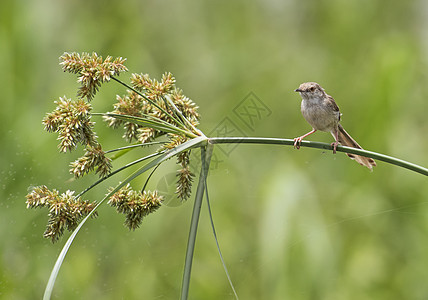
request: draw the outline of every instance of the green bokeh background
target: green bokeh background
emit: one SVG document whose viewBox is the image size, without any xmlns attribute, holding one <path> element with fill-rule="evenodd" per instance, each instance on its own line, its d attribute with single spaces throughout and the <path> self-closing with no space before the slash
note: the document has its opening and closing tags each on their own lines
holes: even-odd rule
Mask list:
<svg viewBox="0 0 428 300">
<path fill-rule="evenodd" d="M 58 154 L 56 135 L 44 132 L 41 120 L 45 113 L 54 109 L 53 101 L 60 96 L 76 97 L 76 76 L 63 73 L 58 65 L 58 57 L 65 51 L 96 51 L 99 55 L 126 56 L 129 72 L 148 73 L 159 79 L 163 72 L 170 71 L 176 76 L 178 86 L 200 106 L 202 132 L 214 135 L 225 117 L 236 126 L 230 135 L 292 138 L 311 130 L 300 114 L 300 97 L 292 91 L 303 81 L 318 81 L 336 100 L 343 114 L 343 126 L 365 148 L 428 166 L 428 83 L 428 2 L 419 0 L 400 1 L 352 0 L 313 1 L 281 0 L 257 1 L 85 1 L 3 1 L 0 13 L 0 83 L 1 99 L 0 122 L 0 299 L 40 299 L 53 265 L 69 233 L 55 245 L 41 237 L 47 221 L 47 210 L 26 210 L 25 197 L 28 186 L 45 184 L 62 192 L 68 189 L 79 191 L 97 179 L 93 176 L 71 182 L 67 164 L 82 154 L 82 148 L 71 154 Z M 226 155 L 217 146 L 209 179 L 211 203 L 220 244 L 233 281 L 241 299 L 428 299 L 428 183 L 424 176 L 380 162 L 373 173 L 351 161 L 342 152 L 335 155 L 315 149 L 257 145 L 240 145 Z M 145 219 L 140 229 L 130 233 L 123 225 L 123 217 L 107 206 L 101 207 L 98 218 L 87 223 L 68 253 L 54 289 L 54 299 L 178 299 L 193 199 L 181 205 L 171 203 Z M 234 299 L 216 249 L 204 203 L 198 234 L 189 299 Z M 272 112 L 257 119 L 250 129 L 233 111 L 251 91 Z M 93 102 L 95 111 L 110 111 L 116 94 L 124 94 L 124 89 L 113 82 L 104 86 Z M 100 120 L 95 128 L 105 149 L 122 146 L 121 132 L 104 128 Z M 150 184 L 152 190 L 173 172 L 172 164 L 158 170 Z M 85 199 L 100 200 L 113 180 L 87 194 Z M 332 137 L 325 133 L 315 133 L 310 139 L 331 143 Z M 149 152 L 133 153 L 134 158 Z M 116 167 L 127 160 L 115 162 Z"/>
</svg>

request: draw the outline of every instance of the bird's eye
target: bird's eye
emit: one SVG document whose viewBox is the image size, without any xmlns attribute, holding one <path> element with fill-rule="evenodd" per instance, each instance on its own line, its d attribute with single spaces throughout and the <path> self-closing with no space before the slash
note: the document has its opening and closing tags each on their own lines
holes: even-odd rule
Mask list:
<svg viewBox="0 0 428 300">
<path fill-rule="evenodd" d="M 312 92 L 316 91 L 315 90 L 315 87 L 311 87 L 310 90 Z"/>
</svg>

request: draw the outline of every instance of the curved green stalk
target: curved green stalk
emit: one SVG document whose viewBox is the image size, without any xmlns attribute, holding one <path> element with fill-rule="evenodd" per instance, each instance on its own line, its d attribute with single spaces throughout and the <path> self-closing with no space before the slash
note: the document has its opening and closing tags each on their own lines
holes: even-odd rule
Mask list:
<svg viewBox="0 0 428 300">
<path fill-rule="evenodd" d="M 359 149 L 337 145 L 337 151 L 359 155 L 375 159 L 411 170 L 412 171 L 428 176 L 428 169 L 424 167 L 393 157 L 385 155 L 380 153 L 369 151 L 363 149 Z M 294 145 L 294 140 L 290 139 L 271 138 L 251 137 L 216 137 L 214 138 L 210 138 L 209 141 L 214 144 L 230 143 L 237 144 L 241 143 L 244 144 L 263 144 L 286 145 Z M 327 150 L 331 150 L 333 149 L 331 145 L 326 143 L 307 141 L 301 141 L 301 147 L 306 147 L 322 149 Z"/>
<path fill-rule="evenodd" d="M 202 202 L 205 190 L 205 184 L 208 173 L 210 163 L 213 149 L 213 144 L 208 143 L 206 147 L 201 147 L 201 170 L 197 189 L 195 199 L 192 216 L 189 235 L 186 253 L 185 265 L 184 268 L 182 285 L 181 296 L 181 300 L 188 300 L 188 295 L 190 282 L 190 278 L 192 265 L 198 225 Z"/>
<path fill-rule="evenodd" d="M 234 286 L 230 275 L 223 257 L 222 251 L 221 251 L 215 227 L 212 213 L 211 209 L 211 205 L 209 199 L 208 186 L 207 182 L 207 178 L 205 176 L 205 192 L 208 211 L 208 213 L 211 225 L 213 235 L 217 248 L 223 267 L 224 270 L 230 286 L 236 299 L 238 300 L 239 299 L 238 295 Z"/>
</svg>

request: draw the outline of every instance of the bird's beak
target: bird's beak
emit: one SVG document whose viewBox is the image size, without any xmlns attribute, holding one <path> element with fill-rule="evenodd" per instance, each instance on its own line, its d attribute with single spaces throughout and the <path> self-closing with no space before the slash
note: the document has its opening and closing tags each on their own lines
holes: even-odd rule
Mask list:
<svg viewBox="0 0 428 300">
<path fill-rule="evenodd" d="M 302 90 L 298 88 L 298 89 L 293 90 L 296 92 L 302 92 Z"/>
</svg>

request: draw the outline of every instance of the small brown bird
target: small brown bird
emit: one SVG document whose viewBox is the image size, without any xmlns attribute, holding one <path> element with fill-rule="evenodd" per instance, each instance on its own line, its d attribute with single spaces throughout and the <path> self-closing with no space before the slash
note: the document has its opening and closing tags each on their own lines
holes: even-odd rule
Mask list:
<svg viewBox="0 0 428 300">
<path fill-rule="evenodd" d="M 333 149 L 333 153 L 336 153 L 336 149 L 338 144 L 359 149 L 363 149 L 345 130 L 339 122 L 341 118 L 341 114 L 337 105 L 332 97 L 326 93 L 320 85 L 314 82 L 307 82 L 302 84 L 294 92 L 299 92 L 302 98 L 301 107 L 301 112 L 308 123 L 312 126 L 313 130 L 304 135 L 301 136 L 294 139 L 294 147 L 298 149 L 300 148 L 300 143 L 304 138 L 318 130 L 328 132 L 332 134 L 336 141 L 332 143 Z M 346 153 L 350 158 L 365 166 L 371 170 L 376 165 L 375 161 L 371 158 Z"/>
</svg>

